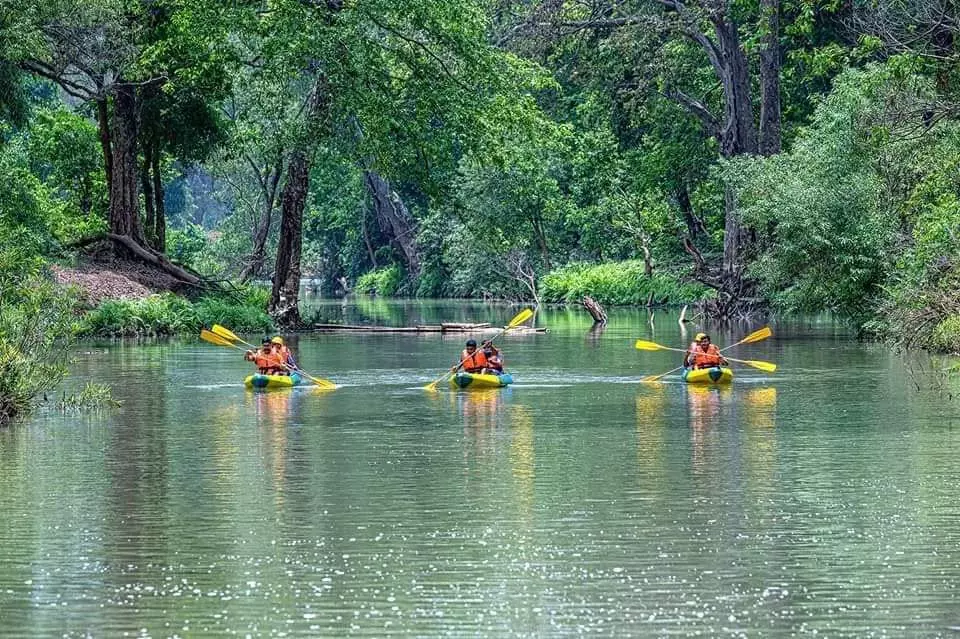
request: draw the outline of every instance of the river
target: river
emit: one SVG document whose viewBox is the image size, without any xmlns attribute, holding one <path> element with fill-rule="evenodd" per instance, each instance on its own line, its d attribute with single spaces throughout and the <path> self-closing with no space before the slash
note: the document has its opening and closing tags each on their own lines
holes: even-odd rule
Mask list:
<svg viewBox="0 0 960 639">
<path fill-rule="evenodd" d="M 772 339 L 728 351 L 735 356 L 779 364 L 772 376 L 747 367 L 728 388 L 689 388 L 672 375 L 659 385 L 637 384 L 639 377 L 676 367 L 678 353 L 635 351 L 636 338 L 683 347 L 696 329 L 682 335 L 675 314 L 658 310 L 651 327 L 646 310 L 616 309 L 603 332 L 592 332 L 584 310 L 548 309 L 536 317 L 551 333 L 504 336 L 500 341 L 516 384 L 505 390 L 427 393 L 422 388 L 455 360 L 465 336 L 390 334 L 309 334 L 290 339 L 304 369 L 342 385 L 337 391 L 246 392 L 240 381 L 251 370 L 239 352 L 190 339 L 155 342 L 88 342 L 75 349 L 68 390 L 91 378 L 111 386 L 122 408 L 81 414 L 42 409 L 31 421 L 0 431 L 0 636 L 570 636 L 960 636 L 960 404 L 925 372 L 936 363 L 859 342 L 828 317 L 774 323 Z M 313 302 L 318 320 L 393 324 L 467 320 L 506 323 L 520 308 L 493 305 L 369 300 Z M 714 333 L 719 345 L 733 343 L 757 325 Z"/>
</svg>

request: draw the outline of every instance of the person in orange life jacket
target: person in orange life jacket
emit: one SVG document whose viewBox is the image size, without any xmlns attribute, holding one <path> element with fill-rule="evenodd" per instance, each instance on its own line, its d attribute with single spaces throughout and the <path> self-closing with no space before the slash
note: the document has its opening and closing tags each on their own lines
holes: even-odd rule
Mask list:
<svg viewBox="0 0 960 639">
<path fill-rule="evenodd" d="M 487 360 L 486 372 L 498 375 L 503 374 L 503 359 L 501 351 L 497 349 L 489 340 L 482 343 L 481 346 L 484 354 Z"/>
<path fill-rule="evenodd" d="M 281 364 L 285 374 L 289 374 L 291 370 L 296 370 L 298 367 L 293 357 L 292 353 L 285 345 L 281 336 L 275 336 L 270 341 L 275 355 Z"/>
<path fill-rule="evenodd" d="M 282 367 L 279 365 L 280 361 L 273 351 L 274 344 L 268 339 L 264 338 L 261 347 L 255 351 L 247 350 L 243 359 L 254 362 L 257 367 L 260 374 L 269 375 L 282 374 Z"/>
<path fill-rule="evenodd" d="M 466 346 L 460 356 L 461 366 L 465 372 L 477 374 L 482 373 L 488 365 L 488 361 L 485 352 L 477 349 L 477 344 L 475 340 L 470 339 L 466 342 Z"/>
<path fill-rule="evenodd" d="M 685 355 L 683 365 L 687 368 L 701 369 L 728 365 L 728 361 L 723 357 L 717 346 L 711 343 L 710 336 L 704 333 L 698 333 L 695 337 L 693 342 Z"/>
</svg>

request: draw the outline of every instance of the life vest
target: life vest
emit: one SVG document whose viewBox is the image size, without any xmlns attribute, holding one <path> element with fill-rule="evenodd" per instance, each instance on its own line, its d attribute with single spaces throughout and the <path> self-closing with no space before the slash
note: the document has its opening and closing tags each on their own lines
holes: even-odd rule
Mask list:
<svg viewBox="0 0 960 639">
<path fill-rule="evenodd" d="M 480 349 L 475 350 L 472 354 L 468 353 L 466 349 L 464 349 L 461 354 L 460 358 L 463 363 L 463 369 L 467 372 L 472 373 L 479 372 L 484 368 L 488 367 L 489 363 L 484 352 Z"/>
<path fill-rule="evenodd" d="M 265 352 L 259 349 L 254 356 L 254 361 L 259 370 L 263 374 L 283 374 L 286 370 L 281 364 L 279 357 L 271 352 Z"/>
<path fill-rule="evenodd" d="M 693 368 L 708 368 L 720 365 L 722 356 L 718 347 L 714 344 L 710 344 L 707 350 L 703 351 L 699 346 L 692 350 L 691 356 Z"/>
</svg>

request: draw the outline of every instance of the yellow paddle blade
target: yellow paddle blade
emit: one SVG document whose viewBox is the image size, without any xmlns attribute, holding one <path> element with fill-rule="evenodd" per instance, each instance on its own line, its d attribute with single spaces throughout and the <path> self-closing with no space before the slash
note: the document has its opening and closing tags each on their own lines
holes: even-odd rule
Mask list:
<svg viewBox="0 0 960 639">
<path fill-rule="evenodd" d="M 754 360 L 744 360 L 726 357 L 727 360 L 734 362 L 742 363 L 761 370 L 772 373 L 777 370 L 777 365 L 769 362 Z"/>
<path fill-rule="evenodd" d="M 772 330 L 768 327 L 764 327 L 750 334 L 739 343 L 752 343 L 764 340 L 772 336 Z"/>
<path fill-rule="evenodd" d="M 222 346 L 238 348 L 236 345 L 224 338 L 206 329 L 202 329 L 200 335 L 201 339 L 210 343 Z"/>
<path fill-rule="evenodd" d="M 777 365 L 772 363 L 761 361 L 750 360 L 743 362 L 748 365 L 761 370 L 772 373 L 776 371 Z"/>
<path fill-rule="evenodd" d="M 513 328 L 525 322 L 533 316 L 533 311 L 528 308 L 523 310 L 519 313 L 508 323 L 507 328 Z"/>
<path fill-rule="evenodd" d="M 674 350 L 653 342 L 642 340 L 637 340 L 635 343 L 635 348 L 639 350 L 653 351 L 666 350 Z"/>
<path fill-rule="evenodd" d="M 217 335 L 231 341 L 238 341 L 242 342 L 243 340 L 233 333 L 233 332 L 226 328 L 217 324 L 213 324 L 211 331 Z"/>
</svg>

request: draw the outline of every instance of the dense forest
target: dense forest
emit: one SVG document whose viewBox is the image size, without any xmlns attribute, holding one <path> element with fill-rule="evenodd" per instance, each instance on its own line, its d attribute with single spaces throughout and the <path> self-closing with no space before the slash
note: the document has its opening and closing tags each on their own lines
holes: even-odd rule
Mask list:
<svg viewBox="0 0 960 639">
<path fill-rule="evenodd" d="M 773 311 L 834 312 L 866 334 L 936 350 L 960 349 L 960 92 L 960 9 L 944 0 L 476 0 L 267 0 L 1 0 L 0 10 L 0 378 L 0 415 L 16 413 L 61 369 L 50 356 L 67 335 L 115 332 L 194 330 L 204 318 L 230 316 L 235 326 L 295 328 L 303 324 L 298 298 L 302 279 L 309 278 L 326 294 L 475 297 L 560 302 L 591 295 L 605 304 L 698 302 L 716 321 L 751 318 Z M 77 300 L 52 274 L 91 262 L 148 266 L 169 293 L 134 302 Z"/>
</svg>

